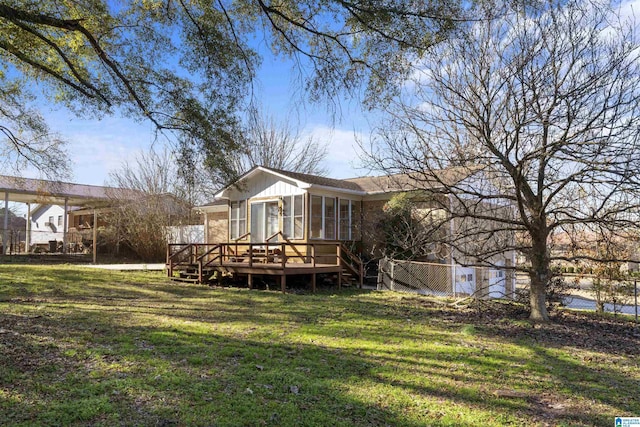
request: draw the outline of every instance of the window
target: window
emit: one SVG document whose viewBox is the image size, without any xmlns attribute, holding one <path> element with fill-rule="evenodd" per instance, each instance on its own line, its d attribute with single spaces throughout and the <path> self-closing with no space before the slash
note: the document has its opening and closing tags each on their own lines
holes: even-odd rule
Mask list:
<svg viewBox="0 0 640 427">
<path fill-rule="evenodd" d="M 311 196 L 311 238 L 323 238 L 323 232 L 322 228 L 323 222 L 322 220 L 323 216 L 323 197 L 319 196 Z"/>
<path fill-rule="evenodd" d="M 334 198 L 319 196 L 311 196 L 311 237 L 315 238 L 332 240 L 336 238 L 336 199 Z"/>
<path fill-rule="evenodd" d="M 339 204 L 339 240 L 349 240 L 350 238 L 351 206 L 351 200 L 340 199 Z"/>
<path fill-rule="evenodd" d="M 359 240 L 360 206 L 359 202 L 345 199 L 340 199 L 339 204 L 339 234 L 338 238 L 341 240 Z"/>
<path fill-rule="evenodd" d="M 236 239 L 246 234 L 246 217 L 247 213 L 246 208 L 246 200 L 237 201 L 231 202 L 230 229 L 230 239 Z"/>
<path fill-rule="evenodd" d="M 283 233 L 286 238 L 301 239 L 304 237 L 303 230 L 303 195 L 295 195 L 293 196 L 285 196 L 283 199 Z"/>
<path fill-rule="evenodd" d="M 336 198 L 324 198 L 325 205 L 324 214 L 324 239 L 335 239 L 336 217 Z"/>
<path fill-rule="evenodd" d="M 59 215 L 57 219 L 57 226 L 62 226 L 63 224 L 63 216 L 61 215 Z"/>
<path fill-rule="evenodd" d="M 53 224 L 54 226 L 54 216 L 49 216 L 48 219 L 48 224 L 52 226 Z"/>
</svg>

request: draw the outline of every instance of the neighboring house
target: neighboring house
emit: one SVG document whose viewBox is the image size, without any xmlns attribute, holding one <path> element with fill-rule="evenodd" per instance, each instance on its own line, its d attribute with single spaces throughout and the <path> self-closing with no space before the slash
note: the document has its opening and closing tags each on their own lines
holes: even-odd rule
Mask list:
<svg viewBox="0 0 640 427">
<path fill-rule="evenodd" d="M 255 167 L 218 193 L 215 202 L 197 209 L 204 214 L 205 242 L 210 245 L 227 242 L 242 243 L 286 242 L 292 249 L 292 256 L 299 258 L 310 257 L 311 245 L 326 243 L 329 249 L 339 244 L 353 252 L 375 254 L 375 247 L 381 243 L 376 240 L 379 234 L 376 229 L 383 214 L 383 208 L 393 195 L 416 189 L 416 181 L 405 175 L 378 177 L 366 177 L 342 180 L 260 167 Z M 494 261 L 496 265 L 513 266 L 513 255 L 509 253 Z M 439 262 L 451 262 L 451 254 L 443 255 Z M 318 250 L 316 246 L 314 257 L 318 256 Z"/>
<path fill-rule="evenodd" d="M 59 205 L 41 204 L 34 207 L 31 211 L 30 243 L 32 248 L 39 247 L 50 251 L 49 242 L 62 242 L 64 234 L 64 207 Z"/>
</svg>

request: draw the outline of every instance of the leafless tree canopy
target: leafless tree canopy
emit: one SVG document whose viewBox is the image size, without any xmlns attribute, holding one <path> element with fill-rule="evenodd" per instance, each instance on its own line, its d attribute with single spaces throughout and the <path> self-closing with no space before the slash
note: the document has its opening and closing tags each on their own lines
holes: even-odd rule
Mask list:
<svg viewBox="0 0 640 427">
<path fill-rule="evenodd" d="M 109 185 L 122 190 L 114 190 L 110 193 L 112 208 L 107 215 L 108 229 L 108 238 L 115 244 L 126 244 L 144 261 L 162 261 L 165 257 L 169 226 L 192 224 L 199 221 L 193 214 L 188 189 L 183 186 L 178 176 L 175 158 L 168 150 L 161 152 L 152 151 L 139 154 L 132 163 L 126 161 L 118 170 L 111 172 Z"/>
<path fill-rule="evenodd" d="M 234 167 L 238 174 L 243 174 L 255 166 L 263 166 L 278 169 L 318 175 L 323 175 L 327 172 L 321 165 L 328 152 L 325 146 L 311 136 L 304 137 L 300 133 L 299 129 L 290 122 L 284 120 L 279 122 L 273 116 L 262 113 L 258 110 L 253 110 L 249 116 L 242 145 L 233 157 Z"/>
<path fill-rule="evenodd" d="M 474 235 L 475 244 L 470 246 L 467 238 L 451 242 L 460 251 L 487 261 L 485 254 L 517 249 L 526 255 L 529 263 L 526 269 L 531 279 L 531 318 L 546 321 L 545 289 L 550 279 L 550 266 L 557 258 L 548 250 L 552 235 L 563 232 L 610 230 L 629 234 L 638 224 L 640 201 L 640 116 L 639 45 L 635 32 L 636 24 L 610 8 L 608 1 L 545 1 L 540 7 L 521 8 L 508 1 L 504 8 L 478 8 L 477 15 L 486 18 L 470 26 L 467 31 L 442 43 L 417 66 L 411 80 L 405 82 L 403 96 L 396 97 L 388 109 L 394 118 L 379 129 L 377 141 L 370 150 L 372 162 L 387 173 L 404 172 L 416 173 L 428 181 L 440 180 L 443 190 L 455 200 L 447 206 L 451 217 L 477 229 Z M 464 171 L 465 179 L 446 182 L 440 170 L 453 167 Z M 516 239 L 495 238 L 496 232 L 503 236 L 514 235 Z"/>
</svg>

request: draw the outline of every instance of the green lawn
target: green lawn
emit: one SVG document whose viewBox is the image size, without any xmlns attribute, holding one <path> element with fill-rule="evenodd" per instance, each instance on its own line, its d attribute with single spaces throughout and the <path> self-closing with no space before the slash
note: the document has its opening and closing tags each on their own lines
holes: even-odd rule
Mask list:
<svg viewBox="0 0 640 427">
<path fill-rule="evenodd" d="M 349 291 L 295 294 L 175 284 L 159 273 L 118 273 L 67 266 L 0 265 L 0 425 L 280 426 L 401 426 L 614 425 L 614 416 L 640 416 L 640 338 L 631 323 L 567 313 L 560 315 L 553 325 L 531 325 L 524 319 L 506 320 L 490 307 L 469 309 L 453 308 L 446 301 L 393 293 Z"/>
</svg>

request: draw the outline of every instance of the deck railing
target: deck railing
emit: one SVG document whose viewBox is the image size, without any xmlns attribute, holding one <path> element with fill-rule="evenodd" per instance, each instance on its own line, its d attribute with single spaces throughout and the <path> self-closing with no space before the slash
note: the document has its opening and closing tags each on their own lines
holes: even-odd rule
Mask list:
<svg viewBox="0 0 640 427">
<path fill-rule="evenodd" d="M 249 266 L 269 264 L 270 268 L 279 268 L 283 270 L 295 264 L 310 264 L 314 267 L 321 265 L 333 265 L 340 266 L 358 279 L 361 288 L 364 275 L 363 264 L 359 257 L 350 251 L 341 243 L 318 242 L 310 243 L 294 243 L 286 240 L 277 243 L 269 242 L 277 235 L 282 233 L 277 233 L 262 243 L 242 243 L 236 242 L 206 244 L 202 243 L 182 244 L 168 244 L 167 249 L 167 274 L 171 278 L 175 270 L 188 267 L 198 269 L 199 282 L 203 282 L 204 271 L 208 268 L 214 266 L 230 266 L 244 264 Z"/>
</svg>

